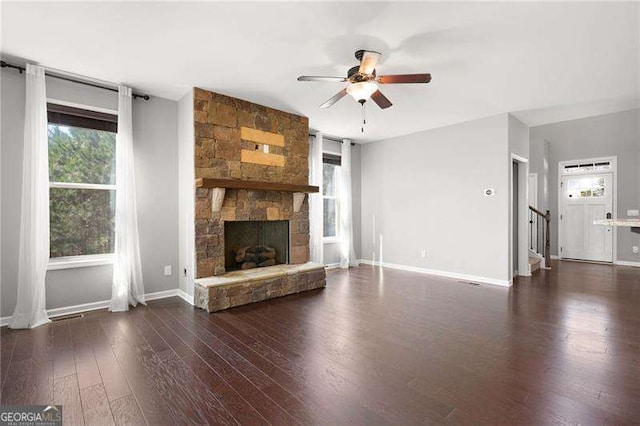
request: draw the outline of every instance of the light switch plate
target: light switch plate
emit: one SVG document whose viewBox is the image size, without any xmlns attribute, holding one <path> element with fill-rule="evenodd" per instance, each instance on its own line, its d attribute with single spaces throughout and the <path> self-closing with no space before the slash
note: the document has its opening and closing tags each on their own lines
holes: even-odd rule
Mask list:
<svg viewBox="0 0 640 426">
<path fill-rule="evenodd" d="M 167 276 L 171 276 L 172 272 L 172 268 L 171 265 L 168 265 L 164 266 L 164 275 Z"/>
<path fill-rule="evenodd" d="M 483 195 L 486 197 L 493 197 L 495 194 L 495 189 L 493 188 L 485 188 L 483 191 Z"/>
<path fill-rule="evenodd" d="M 640 216 L 640 210 L 634 209 L 636 210 L 627 210 L 627 216 L 629 217 L 633 217 Z"/>
</svg>

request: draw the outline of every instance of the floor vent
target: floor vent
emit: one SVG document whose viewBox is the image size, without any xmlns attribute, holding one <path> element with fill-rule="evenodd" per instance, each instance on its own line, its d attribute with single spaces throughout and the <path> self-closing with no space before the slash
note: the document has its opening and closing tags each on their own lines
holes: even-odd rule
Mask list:
<svg viewBox="0 0 640 426">
<path fill-rule="evenodd" d="M 464 281 L 459 281 L 457 282 L 469 285 L 477 286 L 481 286 L 481 284 L 479 283 Z"/>
<path fill-rule="evenodd" d="M 74 319 L 83 318 L 84 316 L 84 314 L 80 313 L 76 314 L 73 314 L 55 317 L 56 318 L 51 319 L 52 322 L 59 322 Z"/>
</svg>

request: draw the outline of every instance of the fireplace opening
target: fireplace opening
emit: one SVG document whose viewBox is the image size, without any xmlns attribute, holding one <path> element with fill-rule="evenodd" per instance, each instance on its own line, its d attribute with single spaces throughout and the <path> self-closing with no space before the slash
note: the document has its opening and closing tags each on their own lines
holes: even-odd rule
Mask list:
<svg viewBox="0 0 640 426">
<path fill-rule="evenodd" d="M 289 221 L 226 221 L 224 225 L 225 245 L 225 267 L 227 271 L 260 267 L 289 263 Z"/>
</svg>

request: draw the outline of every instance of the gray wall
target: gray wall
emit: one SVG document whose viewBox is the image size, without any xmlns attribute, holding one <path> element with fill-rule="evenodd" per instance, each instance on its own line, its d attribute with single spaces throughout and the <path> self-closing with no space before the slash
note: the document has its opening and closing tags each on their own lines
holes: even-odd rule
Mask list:
<svg viewBox="0 0 640 426">
<path fill-rule="evenodd" d="M 543 212 L 549 208 L 549 196 L 548 192 L 549 180 L 549 142 L 541 138 L 532 138 L 530 145 L 530 156 L 529 160 L 530 166 L 530 173 L 537 173 L 538 204 L 537 208 Z"/>
<path fill-rule="evenodd" d="M 509 153 L 513 154 L 525 159 L 529 159 L 530 142 L 529 127 L 512 115 L 508 113 L 508 137 Z"/>
<path fill-rule="evenodd" d="M 626 217 L 627 209 L 640 209 L 640 149 L 639 110 L 621 112 L 534 127 L 530 130 L 532 138 L 548 140 L 549 144 L 549 207 L 551 211 L 553 223 L 551 235 L 552 253 L 558 254 L 558 161 L 608 156 L 618 156 L 617 211 L 618 217 Z M 629 228 L 617 228 L 617 260 L 640 262 L 640 255 L 633 254 L 630 248 L 634 245 L 640 245 L 640 235 L 632 233 Z"/>
<path fill-rule="evenodd" d="M 154 97 L 149 102 L 134 100 L 133 123 L 141 252 L 146 293 L 177 288 L 178 229 L 177 224 L 177 102 Z M 16 297 L 17 261 L 19 242 L 21 171 L 22 159 L 25 80 L 24 75 L 11 70 L 2 70 L 1 76 L 2 112 L 1 121 L 2 209 L 2 282 L 0 308 L 0 316 L 4 317 L 12 315 Z M 98 266 L 49 271 L 47 275 L 47 309 L 106 300 L 110 299 L 112 266 Z M 117 93 L 47 78 L 47 98 L 117 110 Z M 173 265 L 173 276 L 165 277 L 163 273 L 164 265 Z"/>
<path fill-rule="evenodd" d="M 361 145 L 355 144 L 357 145 L 352 146 L 351 153 L 352 159 L 351 163 L 352 171 L 352 203 L 353 225 L 353 230 L 354 248 L 356 256 L 359 260 L 362 256 L 362 236 L 361 227 L 362 210 L 361 205 L 362 183 L 362 172 L 361 149 Z"/>
<path fill-rule="evenodd" d="M 449 273 L 463 274 L 505 284 L 509 281 L 509 216 L 509 114 L 499 115 L 364 145 L 361 146 L 362 169 L 362 213 L 362 255 L 364 259 Z M 485 197 L 482 193 L 484 188 L 495 188 L 495 197 Z M 426 249 L 426 258 L 421 258 L 420 251 Z"/>
</svg>

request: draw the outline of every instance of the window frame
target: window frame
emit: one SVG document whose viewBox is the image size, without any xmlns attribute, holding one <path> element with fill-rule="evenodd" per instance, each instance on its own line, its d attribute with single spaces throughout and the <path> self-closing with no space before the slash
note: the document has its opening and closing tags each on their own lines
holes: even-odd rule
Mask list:
<svg viewBox="0 0 640 426">
<path fill-rule="evenodd" d="M 323 216 L 323 223 L 324 221 L 324 199 L 330 199 L 335 200 L 336 210 L 335 208 L 336 222 L 336 229 L 335 236 L 324 236 L 324 225 L 323 228 L 323 243 L 335 244 L 340 242 L 339 222 L 340 200 L 340 195 L 339 191 L 340 185 L 339 179 L 340 179 L 339 173 L 341 165 L 341 155 L 330 151 L 323 151 L 323 174 L 324 172 L 324 164 L 332 164 L 339 167 L 335 169 L 336 176 L 334 176 L 335 182 L 335 195 L 328 195 L 322 194 Z M 325 161 L 326 155 L 334 160 L 334 162 L 329 161 Z M 340 164 L 335 164 L 335 160 L 340 161 Z"/>
<path fill-rule="evenodd" d="M 50 257 L 47 266 L 47 270 L 59 270 L 86 267 L 112 265 L 115 260 L 115 253 L 104 253 L 102 254 L 94 254 L 56 257 Z M 117 118 L 118 112 L 113 110 L 49 98 L 47 100 L 47 113 L 50 106 L 59 106 L 61 110 L 68 108 L 85 110 L 89 114 L 89 117 L 93 116 L 98 119 L 108 116 L 114 116 Z M 100 184 L 60 182 L 49 181 L 49 190 L 57 188 L 64 189 L 112 190 L 116 192 L 116 184 Z M 47 123 L 61 125 L 58 123 L 50 122 L 47 117 Z"/>
</svg>

